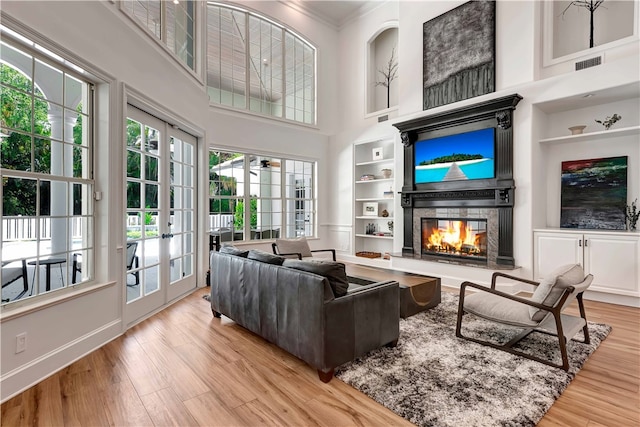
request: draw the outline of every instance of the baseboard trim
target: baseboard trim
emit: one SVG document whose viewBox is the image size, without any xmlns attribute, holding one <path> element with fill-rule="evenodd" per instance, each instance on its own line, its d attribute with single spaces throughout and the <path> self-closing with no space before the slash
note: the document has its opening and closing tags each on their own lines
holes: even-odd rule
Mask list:
<svg viewBox="0 0 640 427">
<path fill-rule="evenodd" d="M 8 372 L 0 377 L 0 404 L 28 389 L 116 338 L 122 334 L 122 327 L 121 318 L 111 322 L 76 339 L 13 370 Z"/>
</svg>

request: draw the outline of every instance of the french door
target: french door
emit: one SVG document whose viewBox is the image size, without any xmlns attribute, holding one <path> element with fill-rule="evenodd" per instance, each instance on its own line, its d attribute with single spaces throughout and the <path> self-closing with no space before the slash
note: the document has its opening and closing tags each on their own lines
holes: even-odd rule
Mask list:
<svg viewBox="0 0 640 427">
<path fill-rule="evenodd" d="M 126 268 L 125 321 L 130 324 L 148 315 L 172 300 L 196 287 L 195 267 L 196 181 L 196 138 L 171 126 L 167 123 L 130 105 L 127 109 L 126 134 L 126 177 L 125 181 L 126 205 L 126 244 L 123 250 Z"/>
</svg>

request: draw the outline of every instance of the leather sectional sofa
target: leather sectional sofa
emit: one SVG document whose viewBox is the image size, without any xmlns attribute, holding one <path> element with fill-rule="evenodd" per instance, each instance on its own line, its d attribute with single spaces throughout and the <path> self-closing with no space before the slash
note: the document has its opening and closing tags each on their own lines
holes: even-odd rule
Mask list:
<svg viewBox="0 0 640 427">
<path fill-rule="evenodd" d="M 397 281 L 387 281 L 363 285 L 345 284 L 344 264 L 332 262 L 286 260 L 282 257 L 259 251 L 242 251 L 236 248 L 223 248 L 221 252 L 212 252 L 210 257 L 211 279 L 211 306 L 214 316 L 225 315 L 235 322 L 301 359 L 317 370 L 321 380 L 327 382 L 331 380 L 335 368 L 384 345 L 396 346 L 399 335 L 399 287 Z"/>
</svg>

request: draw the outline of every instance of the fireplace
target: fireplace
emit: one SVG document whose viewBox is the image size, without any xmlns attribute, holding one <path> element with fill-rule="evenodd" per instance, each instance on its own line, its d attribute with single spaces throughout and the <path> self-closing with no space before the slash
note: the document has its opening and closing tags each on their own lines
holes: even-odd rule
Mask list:
<svg viewBox="0 0 640 427">
<path fill-rule="evenodd" d="M 458 258 L 475 261 L 487 261 L 488 242 L 487 231 L 487 219 L 447 218 L 421 218 L 421 249 L 423 255 L 441 256 L 447 258 Z"/>
<path fill-rule="evenodd" d="M 512 119 L 513 111 L 522 97 L 515 94 L 394 124 L 399 129 L 404 150 L 404 177 L 401 199 L 403 211 L 403 243 L 402 256 L 437 261 L 495 268 L 513 267 L 513 210 L 515 194 L 515 183 L 513 177 L 513 140 Z M 452 243 L 439 236 L 434 238 L 435 244 L 426 234 L 436 228 L 441 235 L 457 228 L 464 234 L 463 242 Z M 478 165 L 482 165 L 482 170 L 477 174 Z"/>
</svg>

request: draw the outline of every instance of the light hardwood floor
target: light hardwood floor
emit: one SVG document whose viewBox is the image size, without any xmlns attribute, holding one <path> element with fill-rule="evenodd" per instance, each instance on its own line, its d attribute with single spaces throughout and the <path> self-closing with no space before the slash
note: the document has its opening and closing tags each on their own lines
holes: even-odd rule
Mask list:
<svg viewBox="0 0 640 427">
<path fill-rule="evenodd" d="M 1 408 L 1 426 L 41 425 L 62 426 L 245 426 L 268 425 L 371 426 L 411 424 L 334 377 L 328 385 L 320 382 L 315 371 L 299 360 L 226 319 L 212 318 L 209 303 L 201 298 L 207 289 L 200 290 L 131 329 L 127 333 L 3 404 Z M 640 426 L 640 309 L 586 301 L 588 320 L 611 324 L 614 330 L 589 359 L 573 381 L 541 421 L 539 426 Z"/>
</svg>

